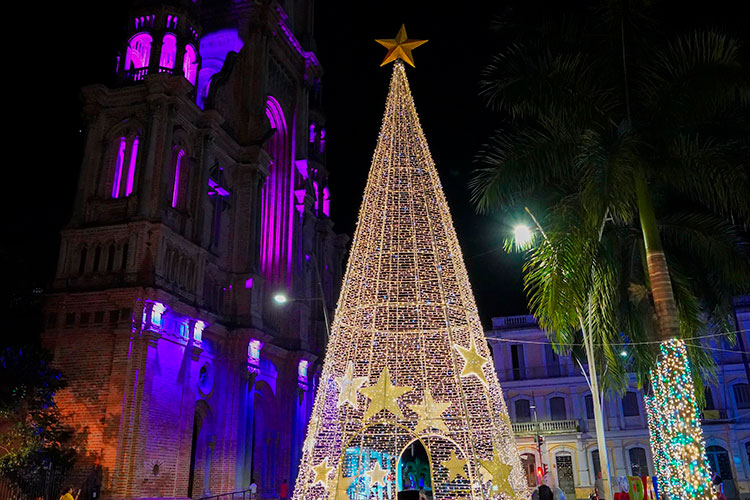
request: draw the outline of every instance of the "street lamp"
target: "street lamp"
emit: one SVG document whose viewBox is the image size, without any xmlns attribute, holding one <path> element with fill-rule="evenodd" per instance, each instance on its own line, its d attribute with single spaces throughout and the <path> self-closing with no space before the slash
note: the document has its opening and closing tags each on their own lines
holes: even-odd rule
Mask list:
<svg viewBox="0 0 750 500">
<path fill-rule="evenodd" d="M 286 294 L 282 292 L 277 292 L 273 297 L 274 302 L 278 304 L 283 304 L 288 303 L 289 299 Z"/>
<path fill-rule="evenodd" d="M 529 247 L 533 244 L 533 234 L 531 230 L 527 225 L 523 224 L 518 224 L 513 228 L 514 235 L 514 239 L 517 249 L 525 249 Z"/>
<path fill-rule="evenodd" d="M 312 262 L 310 263 L 314 269 L 319 296 L 306 298 L 290 298 L 285 292 L 281 291 L 278 292 L 273 295 L 273 301 L 278 305 L 282 306 L 290 302 L 307 302 L 320 301 L 321 303 L 323 313 L 325 328 L 324 348 L 327 347 L 328 341 L 330 337 L 330 327 L 327 304 L 320 274 L 317 264 L 317 260 L 314 253 L 311 257 Z"/>
<path fill-rule="evenodd" d="M 580 365 L 581 371 L 591 390 L 598 449 L 602 476 L 606 473 L 606 478 L 602 477 L 607 491 L 607 500 L 614 500 L 609 467 L 604 429 L 598 378 L 596 372 L 595 359 L 592 339 L 591 322 L 589 317 L 589 330 L 587 334 L 582 313 L 578 315 L 582 332 L 589 371 L 589 377 Z M 516 242 L 516 248 L 520 250 L 530 247 L 533 241 L 533 233 L 526 225 L 517 225 L 514 229 L 514 236 L 519 238 Z M 529 208 L 525 206 L 525 210 L 530 217 L 545 240 L 549 239 L 540 224 Z M 627 352 L 624 348 L 619 355 L 627 357 Z M 589 310 L 591 305 L 591 297 L 589 293 Z M 541 459 L 541 448 L 539 450 Z"/>
</svg>

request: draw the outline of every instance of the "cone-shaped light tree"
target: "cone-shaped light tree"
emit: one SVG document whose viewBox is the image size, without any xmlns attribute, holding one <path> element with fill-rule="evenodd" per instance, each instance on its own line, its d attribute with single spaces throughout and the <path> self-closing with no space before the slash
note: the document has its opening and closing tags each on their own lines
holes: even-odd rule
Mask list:
<svg viewBox="0 0 750 500">
<path fill-rule="evenodd" d="M 402 59 L 410 61 L 414 41 L 401 32 L 392 43 L 391 52 L 404 49 L 395 61 L 385 112 L 365 191 L 307 436 L 294 493 L 294 500 L 395 499 L 404 486 L 414 446 L 424 447 L 427 457 L 416 475 L 437 499 L 525 498 L 528 494 L 500 386 L 492 363 L 445 197 L 412 99 Z"/>
</svg>

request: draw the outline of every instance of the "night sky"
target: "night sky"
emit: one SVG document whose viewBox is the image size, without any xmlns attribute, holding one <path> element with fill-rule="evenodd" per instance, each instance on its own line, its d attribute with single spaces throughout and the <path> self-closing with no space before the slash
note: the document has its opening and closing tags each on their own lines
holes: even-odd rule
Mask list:
<svg viewBox="0 0 750 500">
<path fill-rule="evenodd" d="M 316 52 L 324 68 L 324 106 L 327 117 L 328 168 L 331 173 L 332 216 L 336 231 L 352 234 L 385 103 L 391 67 L 378 67 L 386 50 L 374 42 L 374 38 L 393 38 L 403 22 L 410 37 L 430 40 L 414 52 L 416 69 L 408 68 L 408 75 L 419 115 L 445 189 L 483 321 L 488 327 L 490 317 L 527 313 L 521 280 L 521 256 L 504 253 L 501 240 L 510 229 L 501 216 L 476 216 L 470 203 L 467 185 L 477 152 L 500 120 L 485 109 L 477 94 L 480 71 L 500 42 L 490 28 L 491 20 L 512 1 L 451 3 L 449 9 L 434 1 L 366 2 L 318 1 L 316 7 Z M 23 37 L 6 41 L 5 94 L 12 129 L 9 141 L 6 134 L 6 150 L 16 151 L 4 165 L 9 181 L 2 201 L 6 206 L 0 250 L 4 294 L 46 287 L 55 270 L 60 230 L 69 218 L 81 160 L 83 140 L 79 93 L 83 85 L 110 81 L 129 3 L 87 0 L 82 2 L 12 3 L 6 13 L 6 20 L 27 31 Z M 747 28 L 740 2 L 721 0 L 708 3 L 662 2 L 673 24 L 728 24 L 741 31 Z"/>
</svg>

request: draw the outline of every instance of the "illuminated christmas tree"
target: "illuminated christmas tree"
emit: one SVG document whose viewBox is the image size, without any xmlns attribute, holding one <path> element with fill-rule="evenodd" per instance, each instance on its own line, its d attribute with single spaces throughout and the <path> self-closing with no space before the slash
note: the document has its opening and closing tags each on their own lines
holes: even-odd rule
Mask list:
<svg viewBox="0 0 750 500">
<path fill-rule="evenodd" d="M 425 41 L 407 39 L 403 26 L 395 40 L 377 40 L 390 50 L 383 64 L 395 60 L 385 112 L 369 175 L 305 444 L 294 495 L 295 500 L 395 499 L 408 482 L 424 483 L 435 499 L 484 498 L 521 499 L 528 495 L 502 393 L 492 364 L 447 203 L 414 106 L 402 60 L 412 65 L 411 50 Z M 422 445 L 427 458 L 420 464 L 407 461 Z"/>
</svg>

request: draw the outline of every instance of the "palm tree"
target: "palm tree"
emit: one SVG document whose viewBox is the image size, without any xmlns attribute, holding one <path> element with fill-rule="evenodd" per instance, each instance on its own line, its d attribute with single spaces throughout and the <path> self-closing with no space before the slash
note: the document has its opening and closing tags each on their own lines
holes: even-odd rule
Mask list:
<svg viewBox="0 0 750 500">
<path fill-rule="evenodd" d="M 510 126 L 497 134 L 481 156 L 483 164 L 472 180 L 473 199 L 480 211 L 533 204 L 548 237 L 530 252 L 524 270 L 532 310 L 544 328 L 555 333 L 558 346 L 570 345 L 586 321 L 607 367 L 607 383 L 614 388 L 624 380 L 624 369 L 615 344 L 628 341 L 639 342 L 629 358 L 641 382 L 647 380 L 657 358 L 656 347 L 673 339 L 694 336 L 711 325 L 726 326 L 733 294 L 747 289 L 750 278 L 746 247 L 750 205 L 745 198 L 750 189 L 749 147 L 750 79 L 741 59 L 739 41 L 713 31 L 667 35 L 632 2 L 617 1 L 577 16 L 544 21 L 535 11 L 534 25 L 507 22 L 501 24 L 510 41 L 485 70 L 482 92 L 491 108 L 507 115 Z M 711 357 L 694 344 L 689 347 L 696 377 L 711 367 Z M 708 495 L 705 485 L 698 485 L 700 495 Z"/>
</svg>

